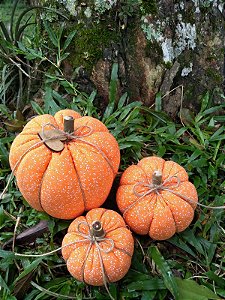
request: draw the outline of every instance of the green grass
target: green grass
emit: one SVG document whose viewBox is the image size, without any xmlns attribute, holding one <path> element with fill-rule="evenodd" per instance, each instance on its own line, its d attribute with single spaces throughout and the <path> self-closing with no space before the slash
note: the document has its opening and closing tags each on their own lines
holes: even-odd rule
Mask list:
<svg viewBox="0 0 225 300">
<path fill-rule="evenodd" d="M 5 23 L 10 22 L 11 15 L 13 7 L 13 1 L 11 0 L 10 1 L 6 0 L 0 3 L 0 11 L 1 21 L 3 21 Z M 28 5 L 27 5 L 25 1 L 20 1 L 18 4 L 17 9 L 15 13 L 15 17 L 18 17 L 23 10 L 27 8 Z"/>
<path fill-rule="evenodd" d="M 166 159 L 171 159 L 182 165 L 187 171 L 198 192 L 200 203 L 213 206 L 224 205 L 225 199 L 224 195 L 225 181 L 224 175 L 225 155 L 225 115 L 216 113 L 223 110 L 224 106 L 212 106 L 210 95 L 203 96 L 201 111 L 184 124 L 183 120 L 175 122 L 158 109 L 152 111 L 138 102 L 129 103 L 126 93 L 116 102 L 117 65 L 114 65 L 111 79 L 109 104 L 104 112 L 100 112 L 94 105 L 96 92 L 89 95 L 79 94 L 69 103 L 56 92 L 50 88 L 43 107 L 38 106 L 36 102 L 32 103 L 35 112 L 40 114 L 46 112 L 53 113 L 59 109 L 69 107 L 85 115 L 91 115 L 98 118 L 104 122 L 118 141 L 121 151 L 121 171 L 145 156 L 158 155 Z M 190 300 L 225 299 L 225 252 L 224 248 L 225 232 L 223 228 L 225 219 L 224 209 L 217 210 L 197 208 L 194 220 L 189 228 L 166 241 L 159 242 L 151 240 L 148 236 L 136 236 L 135 252 L 130 270 L 122 280 L 109 286 L 110 292 L 115 299 L 175 299 Z M 48 252 L 59 247 L 70 221 L 57 220 L 30 208 L 16 188 L 15 181 L 12 181 L 0 205 L 0 244 L 3 248 L 0 252 L 0 287 L 0 299 L 5 300 L 22 299 L 26 300 L 33 299 L 109 299 L 105 288 L 91 287 L 77 281 L 69 275 L 60 253 L 41 258 L 23 258 L 14 256 L 14 252 L 35 254 Z M 8 161 L 8 152 L 13 135 L 1 128 L 0 135 L 0 147 L 1 167 L 0 171 L 1 187 L 5 186 L 10 173 Z M 15 229 L 17 234 L 38 224 L 40 220 L 47 220 L 49 231 L 38 236 L 31 236 L 29 242 L 23 241 L 21 245 L 16 245 L 14 249 L 11 243 L 6 242 L 13 237 Z M 65 79 L 62 83 L 64 88 L 73 89 Z M 10 215 L 6 215 L 3 211 L 7 211 Z"/>
</svg>

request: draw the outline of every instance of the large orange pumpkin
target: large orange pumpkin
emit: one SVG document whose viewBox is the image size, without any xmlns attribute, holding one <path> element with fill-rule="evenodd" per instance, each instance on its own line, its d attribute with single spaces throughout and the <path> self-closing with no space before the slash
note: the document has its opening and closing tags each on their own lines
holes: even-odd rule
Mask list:
<svg viewBox="0 0 225 300">
<path fill-rule="evenodd" d="M 119 188 L 117 192 L 117 202 L 118 206 L 121 211 L 126 222 L 135 233 L 142 234 L 149 234 L 152 239 L 161 240 L 167 239 L 173 236 L 176 232 L 180 232 L 186 229 L 193 219 L 194 213 L 198 200 L 197 192 L 193 184 L 189 182 L 187 173 L 183 167 L 172 161 L 166 161 L 159 157 L 152 156 L 144 158 L 135 165 L 128 167 L 122 175 Z"/>
<path fill-rule="evenodd" d="M 120 280 L 127 272 L 130 266 L 134 248 L 134 243 L 132 235 L 129 229 L 126 228 L 126 225 L 123 219 L 117 212 L 101 208 L 97 208 L 88 212 L 85 218 L 83 215 L 74 220 L 69 227 L 68 232 L 65 236 L 62 243 L 62 255 L 66 262 L 68 269 L 72 276 L 79 280 L 91 285 L 100 286 L 109 282 L 114 282 Z"/>
<path fill-rule="evenodd" d="M 47 114 L 35 117 L 27 123 L 22 132 L 17 136 L 12 144 L 10 151 L 10 163 L 11 167 L 14 171 L 19 189 L 29 204 L 34 208 L 40 211 L 44 211 L 54 217 L 65 219 L 72 219 L 86 211 L 101 206 L 106 199 L 108 195 L 119 166 L 120 158 L 118 143 L 103 123 L 96 119 L 88 116 L 82 117 L 76 112 L 72 110 L 61 110 L 53 116 Z"/>
</svg>

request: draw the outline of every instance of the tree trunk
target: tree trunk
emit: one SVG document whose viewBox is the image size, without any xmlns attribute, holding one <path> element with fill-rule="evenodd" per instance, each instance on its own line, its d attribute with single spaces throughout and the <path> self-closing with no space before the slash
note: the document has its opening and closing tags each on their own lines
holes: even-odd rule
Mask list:
<svg viewBox="0 0 225 300">
<path fill-rule="evenodd" d="M 163 0 L 159 1 L 137 0 L 98 0 L 80 1 L 62 0 L 62 5 L 70 12 L 72 22 L 68 22 L 68 30 L 75 29 L 77 34 L 71 49 L 71 55 L 65 66 L 69 69 L 79 68 L 79 78 L 80 86 L 85 90 L 91 89 L 93 85 L 97 88 L 99 94 L 104 102 L 107 103 L 110 77 L 112 65 L 115 61 L 119 64 L 118 81 L 118 90 L 120 95 L 127 91 L 131 101 L 139 100 L 150 107 L 154 102 L 156 93 L 161 92 L 163 109 L 174 118 L 182 106 L 194 110 L 199 110 L 201 96 L 208 90 L 213 92 L 215 102 L 220 103 L 224 99 L 220 96 L 224 91 L 224 5 L 222 0 L 204 0 L 181 1 Z M 53 6 L 60 1 L 51 0 Z M 42 4 L 47 1 L 41 0 Z"/>
</svg>

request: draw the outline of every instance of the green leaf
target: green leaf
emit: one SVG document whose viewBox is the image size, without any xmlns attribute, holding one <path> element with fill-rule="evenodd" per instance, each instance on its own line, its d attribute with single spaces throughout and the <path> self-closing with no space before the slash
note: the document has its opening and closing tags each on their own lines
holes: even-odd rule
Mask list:
<svg viewBox="0 0 225 300">
<path fill-rule="evenodd" d="M 121 109 L 124 105 L 124 104 L 126 101 L 128 97 L 128 94 L 126 93 L 124 93 L 121 97 L 118 102 L 118 109 Z"/>
<path fill-rule="evenodd" d="M 0 229 L 2 225 L 3 225 L 6 218 L 6 216 L 4 212 L 3 206 L 1 204 L 0 209 Z"/>
<path fill-rule="evenodd" d="M 0 274 L 0 290 L 1 292 L 1 287 L 7 291 L 9 292 L 10 290 L 6 283 Z"/>
<path fill-rule="evenodd" d="M 31 49 L 27 49 L 27 53 L 26 51 L 25 56 L 28 60 L 39 59 L 44 59 L 41 51 L 39 51 Z"/>
<path fill-rule="evenodd" d="M 161 254 L 156 246 L 151 246 L 148 251 L 151 257 L 155 263 L 158 268 L 158 269 L 163 277 L 164 282 L 169 291 L 171 292 L 175 299 L 178 299 L 179 294 L 177 285 L 174 277 L 170 268 L 168 264 L 164 258 Z"/>
<path fill-rule="evenodd" d="M 154 291 L 143 291 L 142 295 L 141 300 L 153 300 L 155 298 L 157 291 L 153 290 Z"/>
<path fill-rule="evenodd" d="M 186 242 L 192 245 L 197 251 L 199 253 L 204 255 L 204 251 L 202 246 L 198 238 L 198 237 L 195 236 L 193 230 L 189 229 L 185 230 L 182 234 L 182 236 L 186 241 Z"/>
<path fill-rule="evenodd" d="M 9 167 L 8 152 L 7 148 L 6 148 L 4 144 L 3 146 L 3 144 L 0 140 L 0 161 L 3 167 L 3 168 L 7 168 Z"/>
<path fill-rule="evenodd" d="M 63 46 L 62 51 L 65 51 L 72 41 L 72 40 L 74 37 L 76 33 L 76 31 L 72 31 L 67 37 L 65 41 Z"/>
<path fill-rule="evenodd" d="M 146 112 L 150 115 L 151 115 L 160 121 L 166 124 L 170 121 L 169 117 L 163 112 L 157 112 L 147 107 L 144 107 L 143 105 L 142 110 Z"/>
<path fill-rule="evenodd" d="M 31 101 L 32 108 L 33 108 L 35 112 L 39 115 L 41 115 L 45 114 L 44 110 L 40 107 L 38 103 L 34 101 Z"/>
<path fill-rule="evenodd" d="M 221 277 L 220 277 L 217 275 L 212 271 L 209 271 L 204 274 L 205 275 L 211 280 L 214 281 L 217 285 L 225 290 L 225 279 L 224 279 Z"/>
<path fill-rule="evenodd" d="M 46 289 L 53 289 L 55 287 L 57 288 L 59 286 L 63 286 L 68 280 L 68 278 L 67 277 L 63 277 L 63 276 L 59 278 L 54 278 L 49 282 L 46 283 L 45 286 Z"/>
<path fill-rule="evenodd" d="M 183 242 L 181 238 L 177 235 L 174 235 L 173 237 L 168 240 L 168 242 L 177 247 L 178 247 L 184 251 L 191 255 L 197 259 L 197 256 L 193 251 L 187 244 Z"/>
<path fill-rule="evenodd" d="M 219 295 L 224 298 L 223 299 L 225 298 L 225 289 L 218 289 L 216 290 L 218 294 Z"/>
<path fill-rule="evenodd" d="M 116 103 L 117 89 L 118 73 L 118 63 L 114 63 L 112 67 L 111 78 L 109 88 L 109 101 L 110 103 L 114 103 L 114 104 Z"/>
<path fill-rule="evenodd" d="M 214 117 L 212 117 L 209 122 L 208 125 L 210 127 L 214 127 L 215 126 L 215 122 Z"/>
<path fill-rule="evenodd" d="M 205 146 L 205 140 L 207 139 L 205 135 L 204 136 L 204 132 L 200 129 L 200 126 L 199 128 L 197 124 L 196 124 L 195 128 L 196 127 L 194 131 L 195 133 L 198 137 L 201 144 L 201 145 Z"/>
<path fill-rule="evenodd" d="M 155 111 L 160 112 L 162 109 L 162 102 L 161 93 L 157 93 L 156 95 L 155 102 Z"/>
<path fill-rule="evenodd" d="M 61 59 L 59 61 L 60 63 L 67 58 L 70 54 L 69 52 L 65 52 L 67 53 L 63 53 L 62 56 L 61 54 L 59 58 Z"/>
<path fill-rule="evenodd" d="M 118 63 L 114 63 L 112 67 L 111 78 L 112 81 L 114 81 L 118 80 Z"/>
<path fill-rule="evenodd" d="M 184 134 L 187 130 L 187 128 L 183 127 L 181 128 L 177 131 L 175 133 L 176 138 L 178 138 Z"/>
<path fill-rule="evenodd" d="M 209 99 L 209 92 L 208 92 L 202 97 L 201 102 L 201 112 L 206 111 L 204 110 L 208 107 Z"/>
<path fill-rule="evenodd" d="M 12 120 L 12 116 L 10 114 L 8 109 L 6 105 L 2 104 L 0 104 L 0 112 L 10 120 Z"/>
<path fill-rule="evenodd" d="M 42 22 L 44 23 L 44 25 L 46 32 L 47 32 L 50 39 L 53 45 L 57 48 L 58 48 L 58 39 L 56 34 L 52 29 L 50 25 L 49 27 L 49 23 L 46 21 Z"/>
<path fill-rule="evenodd" d="M 214 141 L 223 140 L 225 139 L 225 133 L 224 135 L 225 130 L 225 126 L 220 127 L 212 136 L 211 136 L 209 140 L 210 142 Z M 224 134 L 221 134 L 222 133 Z"/>
<path fill-rule="evenodd" d="M 52 90 L 52 95 L 54 99 L 56 99 L 59 104 L 64 106 L 65 108 L 69 108 L 70 106 L 66 99 L 59 94 L 59 93 L 54 90 Z"/>
<path fill-rule="evenodd" d="M 44 288 L 32 281 L 31 280 L 31 285 L 35 288 L 42 292 L 41 294 L 34 299 L 39 299 L 43 296 L 41 295 L 46 295 L 46 294 L 50 296 L 55 297 L 57 299 L 72 299 L 72 300 L 75 298 L 72 296 L 68 296 L 59 294 L 51 291 Z"/>
<path fill-rule="evenodd" d="M 107 118 L 111 115 L 114 109 L 116 101 L 117 91 L 118 70 L 118 63 L 114 63 L 112 67 L 111 78 L 109 88 L 109 102 L 104 113 L 103 118 L 103 123 L 105 122 Z"/>
<path fill-rule="evenodd" d="M 115 283 L 111 283 L 109 286 L 109 290 L 111 295 L 114 299 L 117 299 L 117 291 L 116 284 Z"/>
<path fill-rule="evenodd" d="M 194 167 L 199 168 L 207 167 L 208 165 L 208 160 L 206 158 L 202 157 L 202 158 L 195 160 L 193 160 L 191 164 L 193 168 Z"/>
<path fill-rule="evenodd" d="M 122 108 L 121 109 L 121 113 L 118 119 L 118 121 L 122 122 L 125 118 L 129 118 L 131 116 L 128 114 L 133 112 L 137 113 L 139 116 L 140 112 L 139 114 L 139 109 L 141 106 L 141 102 L 136 102 L 138 101 L 134 102 L 133 102 L 127 105 Z"/>
<path fill-rule="evenodd" d="M 18 17 L 16 22 L 15 23 L 15 27 L 13 23 L 14 21 L 14 13 L 16 8 L 16 4 L 14 7 L 14 10 L 11 17 L 11 24 L 10 28 L 11 32 L 11 38 L 13 39 L 14 43 L 15 44 L 21 37 L 23 32 L 27 27 L 25 23 L 25 27 L 22 20 L 23 20 L 24 16 L 28 14 L 30 11 L 35 9 L 39 7 L 36 6 L 30 7 L 27 9 L 23 10 L 21 14 Z M 13 27 L 14 29 L 14 39 L 13 36 Z"/>
<path fill-rule="evenodd" d="M 93 103 L 95 99 L 97 92 L 98 91 L 93 91 L 89 97 L 88 97 L 87 101 L 86 114 L 89 116 L 93 116 L 93 115 L 96 111 L 96 109 Z"/>
<path fill-rule="evenodd" d="M 205 116 L 216 112 L 223 108 L 224 108 L 224 103 L 223 105 L 215 106 L 208 109 L 201 113 L 202 116 Z"/>
<path fill-rule="evenodd" d="M 187 279 L 181 280 L 183 279 L 177 278 L 176 277 L 176 282 L 178 289 L 179 293 L 179 297 L 178 300 L 202 300 L 219 299 L 219 297 L 213 292 L 208 288 L 202 285 L 198 285 L 195 281 Z"/>
<path fill-rule="evenodd" d="M 164 280 L 162 280 L 158 278 L 152 278 L 152 279 L 137 281 L 131 283 L 127 285 L 127 287 L 128 291 L 143 290 L 149 291 L 150 290 L 155 290 L 166 289 L 166 287 L 163 281 Z"/>
<path fill-rule="evenodd" d="M 35 299 L 35 295 L 36 296 L 41 293 L 37 290 L 32 290 L 29 294 L 25 296 L 24 300 L 34 300 Z"/>
<path fill-rule="evenodd" d="M 195 160 L 198 156 L 202 155 L 202 151 L 198 149 L 196 149 L 189 158 L 188 161 L 188 163 L 190 163 Z"/>
<path fill-rule="evenodd" d="M 45 106 L 44 104 L 44 109 L 46 112 L 54 115 L 55 113 L 61 109 L 58 105 L 54 100 L 52 95 L 53 91 L 50 87 L 46 87 L 45 96 L 44 95 L 44 100 Z"/>
<path fill-rule="evenodd" d="M 20 280 L 35 269 L 37 268 L 37 267 L 40 263 L 41 261 L 42 263 L 43 258 L 39 258 L 35 260 L 27 266 L 26 267 L 22 273 L 16 278 L 15 282 L 19 281 Z"/>
<path fill-rule="evenodd" d="M 0 250 L 0 257 L 6 259 L 14 259 L 15 258 L 15 254 L 14 253 L 10 251 Z"/>
<path fill-rule="evenodd" d="M 35 269 L 24 276 L 20 279 L 16 281 L 13 290 L 13 295 L 17 297 L 19 299 L 24 299 L 24 297 L 30 287 L 30 283 L 35 273 Z"/>
<path fill-rule="evenodd" d="M 11 42 L 11 40 L 6 27 L 4 23 L 1 21 L 0 22 L 0 27 L 4 36 L 5 39 L 9 42 Z"/>
</svg>

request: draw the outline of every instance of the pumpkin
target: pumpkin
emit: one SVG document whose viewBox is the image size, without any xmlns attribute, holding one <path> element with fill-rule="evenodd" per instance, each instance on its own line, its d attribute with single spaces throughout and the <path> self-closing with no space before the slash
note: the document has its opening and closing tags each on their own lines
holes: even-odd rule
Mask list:
<svg viewBox="0 0 225 300">
<path fill-rule="evenodd" d="M 164 240 L 173 236 L 176 232 L 180 232 L 186 229 L 192 221 L 194 216 L 194 211 L 198 202 L 198 198 L 196 190 L 193 184 L 188 181 L 188 175 L 184 168 L 172 161 L 166 161 L 159 157 L 154 156 L 141 159 L 137 165 L 132 165 L 127 168 L 122 175 L 116 197 L 118 206 L 123 215 L 125 221 L 134 232 L 143 235 L 148 234 L 152 239 L 159 240 Z"/>
<path fill-rule="evenodd" d="M 118 144 L 114 137 L 110 133 L 104 124 L 95 118 L 87 116 L 82 117 L 76 112 L 72 110 L 61 110 L 56 113 L 54 117 L 48 114 L 37 116 L 28 122 L 21 133 L 16 137 L 11 146 L 9 159 L 11 167 L 16 177 L 19 189 L 26 200 L 32 207 L 39 211 L 44 211 L 48 214 L 54 217 L 64 219 L 72 219 L 80 215 L 85 211 L 101 206 L 106 199 L 108 195 L 119 167 L 120 155 Z"/>
<path fill-rule="evenodd" d="M 90 285 L 99 286 L 106 285 L 106 283 L 118 281 L 128 272 L 130 266 L 134 248 L 134 241 L 131 232 L 127 227 L 122 217 L 115 211 L 102 208 L 97 208 L 89 211 L 85 217 L 81 216 L 75 219 L 70 225 L 68 229 L 68 233 L 64 236 L 62 243 L 62 253 L 63 257 L 66 262 L 68 270 L 77 280 L 84 282 Z"/>
</svg>

